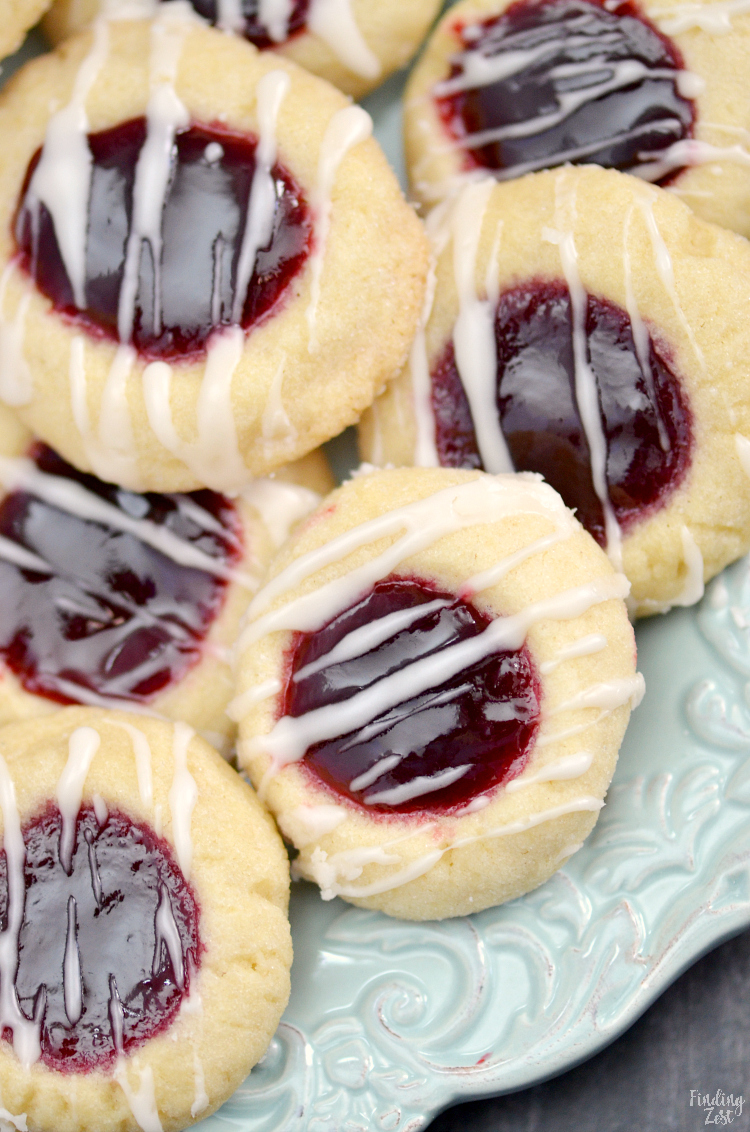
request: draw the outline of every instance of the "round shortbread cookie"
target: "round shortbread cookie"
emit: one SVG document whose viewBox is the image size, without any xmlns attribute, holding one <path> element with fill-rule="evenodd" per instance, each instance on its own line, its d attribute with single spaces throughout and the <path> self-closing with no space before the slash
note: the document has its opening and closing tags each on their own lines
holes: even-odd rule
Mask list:
<svg viewBox="0 0 750 1132">
<path fill-rule="evenodd" d="M 136 490 L 232 490 L 306 453 L 354 421 L 404 362 L 421 307 L 427 259 L 426 238 L 376 143 L 370 137 L 371 119 L 335 89 L 273 53 L 259 53 L 251 44 L 202 25 L 185 8 L 166 5 L 155 21 L 104 21 L 21 70 L 2 95 L 0 124 L 5 156 L 0 176 L 0 258 L 5 269 L 0 287 L 0 311 L 15 348 L 4 371 L 0 395 L 30 427 L 75 466 Z"/>
<path fill-rule="evenodd" d="M 2 12 L 0 16 L 0 61 L 15 52 L 21 45 L 26 34 L 38 21 L 50 6 L 51 0 L 3 0 Z"/>
<path fill-rule="evenodd" d="M 667 186 L 702 218 L 750 236 L 750 14 L 743 5 L 720 5 L 711 0 L 643 0 L 612 5 L 594 0 L 465 0 L 451 7 L 436 29 L 407 87 L 405 123 L 407 160 L 413 192 L 427 206 L 453 192 L 465 180 L 490 169 L 502 181 L 568 162 L 594 163 L 632 173 Z"/>
<path fill-rule="evenodd" d="M 0 724 L 58 711 L 61 703 L 95 704 L 187 721 L 227 755 L 236 730 L 224 712 L 235 688 L 229 656 L 249 600 L 259 585 L 275 547 L 331 486 L 331 477 L 322 453 L 314 453 L 269 479 L 256 481 L 233 501 L 209 490 L 186 495 L 138 495 L 78 474 L 49 448 L 36 443 L 5 409 L 0 422 Z"/>
<path fill-rule="evenodd" d="M 0 1085 L 5 1110 L 37 1132 L 135 1132 L 146 1127 L 176 1132 L 220 1107 L 266 1050 L 288 998 L 291 943 L 287 918 L 288 862 L 276 829 L 250 789 L 221 758 L 186 726 L 86 708 L 68 708 L 52 717 L 7 726 L 0 736 L 0 774 L 4 855 L 0 879 L 8 919 L 3 977 L 9 972 L 15 993 L 4 994 L 4 1041 L 0 1050 Z"/>
<path fill-rule="evenodd" d="M 222 12 L 221 0 L 194 0 L 194 9 L 212 24 L 245 37 L 261 49 L 274 49 L 312 73 L 330 82 L 352 97 L 360 98 L 409 61 L 421 43 L 440 7 L 440 0 L 346 0 L 342 3 L 329 0 L 294 0 L 290 5 L 280 4 L 272 27 L 260 19 L 258 0 L 243 0 L 236 13 Z M 44 31 L 55 45 L 69 35 L 79 32 L 102 11 L 117 12 L 117 0 L 56 0 L 44 21 Z M 142 0 L 140 5 L 149 16 L 155 14 L 160 6 L 153 0 Z"/>
<path fill-rule="evenodd" d="M 377 463 L 438 463 L 497 471 L 510 467 L 542 473 L 626 573 L 632 585 L 632 608 L 638 616 L 697 601 L 707 580 L 750 548 L 750 324 L 746 315 L 750 287 L 750 246 L 744 238 L 697 219 L 688 207 L 663 190 L 612 170 L 583 167 L 541 173 L 499 186 L 489 179 L 469 185 L 436 223 L 437 283 L 432 310 L 410 365 L 362 422 L 363 457 Z"/>
<path fill-rule="evenodd" d="M 629 587 L 550 487 L 534 476 L 499 476 L 449 469 L 405 469 L 363 473 L 328 497 L 274 560 L 267 584 L 256 597 L 239 643 L 239 693 L 230 710 L 240 721 L 239 759 L 298 852 L 294 867 L 300 876 L 319 882 L 325 899 L 338 895 L 358 905 L 417 920 L 461 915 L 509 900 L 539 885 L 578 848 L 593 826 L 612 775 L 631 706 L 642 694 L 642 678 L 635 673 L 635 646 L 623 599 Z"/>
</svg>

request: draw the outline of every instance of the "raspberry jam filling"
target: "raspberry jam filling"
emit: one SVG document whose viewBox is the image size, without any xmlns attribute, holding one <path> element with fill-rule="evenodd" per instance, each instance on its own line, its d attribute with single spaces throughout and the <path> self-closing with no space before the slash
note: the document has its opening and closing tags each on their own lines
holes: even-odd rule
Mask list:
<svg viewBox="0 0 750 1132">
<path fill-rule="evenodd" d="M 40 482 L 58 489 L 56 504 L 29 489 L 16 488 L 0 501 L 0 537 L 19 547 L 0 545 L 0 654 L 27 690 L 61 703 L 92 702 L 92 695 L 144 702 L 181 678 L 201 659 L 206 635 L 225 602 L 226 581 L 210 571 L 184 565 L 152 546 L 162 532 L 174 546 L 201 552 L 219 568 L 231 568 L 242 555 L 236 510 L 225 497 L 205 489 L 188 495 L 136 494 L 75 470 L 50 449 L 38 444 L 32 451 L 36 469 L 51 478 Z M 104 504 L 113 508 L 107 520 L 82 518 L 80 511 L 94 512 Z"/>
<path fill-rule="evenodd" d="M 664 183 L 681 167 L 665 155 L 672 144 L 693 136 L 695 105 L 680 92 L 691 86 L 679 51 L 627 0 L 612 7 L 592 0 L 519 0 L 497 18 L 456 28 L 464 50 L 454 58 L 449 78 L 436 89 L 438 110 L 448 130 L 462 144 L 469 167 L 481 166 L 502 172 L 501 179 L 566 163 L 593 163 L 626 171 L 636 170 L 647 179 Z"/>
<path fill-rule="evenodd" d="M 200 915 L 195 895 L 176 864 L 170 846 L 147 826 L 111 810 L 101 826 L 92 807 L 83 805 L 78 815 L 73 856 L 67 871 L 61 861 L 62 817 L 53 804 L 23 827 L 25 848 L 23 917 L 18 937 L 18 965 L 14 986 L 22 1013 L 40 1027 L 41 1059 L 48 1068 L 71 1074 L 111 1067 L 119 1051 L 128 1054 L 167 1028 L 176 1015 L 201 960 Z M 8 926 L 8 866 L 5 851 L 0 854 L 0 922 L 4 932 Z"/>
<path fill-rule="evenodd" d="M 58 311 L 84 325 L 89 332 L 118 341 L 130 340 L 143 357 L 168 361 L 202 354 L 216 328 L 239 324 L 249 330 L 281 301 L 309 254 L 312 227 L 307 204 L 290 174 L 278 163 L 270 171 L 275 195 L 271 234 L 264 233 L 251 276 L 238 296 L 239 268 L 256 166 L 256 140 L 215 127 L 192 126 L 176 134 L 157 239 L 142 238 L 139 249 L 130 238 L 133 216 L 153 208 L 154 186 L 144 172 L 148 163 L 142 156 L 148 128 L 144 117 L 87 136 L 92 163 L 88 200 L 85 257 L 84 304 L 79 310 L 64 258 L 65 244 L 47 207 L 34 196 L 34 174 L 42 153 L 38 150 L 29 167 L 14 231 L 23 266 Z"/>
<path fill-rule="evenodd" d="M 600 545 L 605 545 L 603 508 L 593 486 L 590 450 L 576 400 L 572 317 L 569 292 L 564 284 L 540 282 L 506 291 L 500 298 L 495 321 L 497 360 L 497 401 L 501 425 L 516 470 L 539 472 L 556 489 Z M 683 480 L 690 463 L 692 444 L 692 416 L 683 390 L 664 353 L 649 337 L 648 373 L 642 371 L 628 314 L 613 303 L 588 295 L 586 324 L 587 360 L 596 379 L 602 427 L 607 448 L 606 475 L 610 500 L 621 528 L 625 531 L 646 514 L 662 505 Z M 482 467 L 471 415 L 450 341 L 432 374 L 432 398 L 436 421 L 436 442 L 441 465 L 455 467 Z"/>
<path fill-rule="evenodd" d="M 277 27 L 272 27 L 261 19 L 261 0 L 239 0 L 239 16 L 241 20 L 240 33 L 247 39 L 260 49 L 271 48 L 285 41 L 305 30 L 310 0 L 292 0 Z M 213 26 L 222 23 L 222 0 L 190 0 L 193 8 Z M 239 30 L 233 25 L 232 30 Z"/>
<path fill-rule="evenodd" d="M 448 658 L 448 650 L 482 634 L 492 622 L 472 604 L 418 580 L 388 579 L 377 583 L 371 592 L 316 633 L 299 635 L 294 646 L 283 714 L 294 717 L 346 702 L 391 676 L 396 690 L 387 697 L 390 706 L 371 712 L 359 728 L 309 748 L 301 765 L 337 793 L 378 813 L 442 812 L 460 807 L 522 772 L 539 724 L 540 692 L 533 664 L 525 646 L 517 651 L 489 651 L 446 680 L 438 674 L 427 691 L 413 691 L 416 667 L 430 657 L 437 661 L 436 673 Z"/>
</svg>

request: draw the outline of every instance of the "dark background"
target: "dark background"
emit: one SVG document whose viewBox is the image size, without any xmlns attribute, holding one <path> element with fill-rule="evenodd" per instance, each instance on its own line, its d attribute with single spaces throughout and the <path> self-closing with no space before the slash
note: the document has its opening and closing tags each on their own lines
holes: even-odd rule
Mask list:
<svg viewBox="0 0 750 1132">
<path fill-rule="evenodd" d="M 429 1132 L 691 1132 L 703 1128 L 731 1128 L 735 1132 L 750 1131 L 750 930 L 712 950 L 681 976 L 621 1038 L 586 1063 L 552 1080 L 515 1094 L 462 1104 L 446 1110 L 429 1125 Z M 707 1108 L 690 1107 L 690 1089 L 705 1093 L 743 1094 L 748 1102 L 728 1125 L 715 1110 L 706 1126 Z"/>
</svg>

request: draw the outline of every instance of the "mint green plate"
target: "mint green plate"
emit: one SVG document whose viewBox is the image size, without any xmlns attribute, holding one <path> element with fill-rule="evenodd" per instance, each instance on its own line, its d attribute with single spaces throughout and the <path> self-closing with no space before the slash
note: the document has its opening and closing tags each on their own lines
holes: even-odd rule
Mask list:
<svg viewBox="0 0 750 1132">
<path fill-rule="evenodd" d="M 321 899 L 305 882 L 294 886 L 290 911 L 295 949 L 291 1001 L 268 1053 L 222 1110 L 195 1127 L 204 1132 L 417 1132 L 450 1102 L 521 1089 L 574 1066 L 619 1036 L 681 972 L 707 950 L 750 924 L 750 571 L 744 560 L 713 583 L 699 610 L 679 610 L 638 626 L 639 663 L 648 690 L 630 725 L 604 811 L 585 847 L 543 887 L 511 904 L 459 920 L 414 925 Z M 403 80 L 396 78 L 367 100 L 381 142 L 402 177 L 399 99 Z M 40 41 L 30 39 L 21 55 L 37 54 Z"/>
</svg>

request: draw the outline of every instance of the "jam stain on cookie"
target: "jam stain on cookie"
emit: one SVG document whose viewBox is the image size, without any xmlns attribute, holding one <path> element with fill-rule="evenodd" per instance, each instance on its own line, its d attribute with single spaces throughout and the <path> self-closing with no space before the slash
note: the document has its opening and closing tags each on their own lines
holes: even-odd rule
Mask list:
<svg viewBox="0 0 750 1132">
<path fill-rule="evenodd" d="M 261 50 L 277 46 L 279 42 L 285 42 L 305 30 L 310 0 L 291 0 L 287 17 L 283 22 L 283 27 L 286 33 L 282 40 L 274 39 L 270 28 L 262 21 L 260 16 L 261 0 L 240 0 L 238 13 L 243 22 L 240 33 Z M 221 0 L 190 0 L 192 7 L 211 24 L 215 26 L 221 21 Z"/>
<path fill-rule="evenodd" d="M 612 7 L 587 0 L 520 0 L 496 18 L 456 29 L 465 50 L 454 58 L 449 78 L 436 88 L 438 110 L 447 129 L 463 149 L 469 167 L 481 166 L 497 171 L 500 180 L 567 163 L 593 163 L 630 172 L 660 160 L 671 145 L 692 136 L 695 119 L 694 103 L 679 92 L 686 73 L 680 52 L 627 0 Z M 671 165 L 658 183 L 665 184 L 680 171 Z M 653 176 L 658 177 L 661 168 L 655 163 Z"/>
<path fill-rule="evenodd" d="M 593 485 L 590 451 L 575 396 L 575 366 L 570 295 L 564 283 L 536 282 L 506 292 L 500 297 L 495 320 L 497 360 L 497 403 L 502 428 L 516 471 L 540 472 L 602 546 L 606 545 L 603 510 Z M 588 295 L 586 329 L 588 363 L 596 379 L 602 426 L 607 448 L 606 477 L 614 514 L 623 532 L 662 505 L 683 480 L 689 468 L 693 443 L 692 416 L 684 392 L 666 357 L 649 337 L 647 374 L 641 367 L 628 314 L 610 301 Z M 452 341 L 445 349 L 432 375 L 432 398 L 436 421 L 436 441 L 441 466 L 481 468 L 469 405 L 457 370 Z"/>
<path fill-rule="evenodd" d="M 521 772 L 536 735 L 540 711 L 540 687 L 527 649 L 491 652 L 447 679 L 438 674 L 447 650 L 482 634 L 492 622 L 468 601 L 437 590 L 420 580 L 390 578 L 377 583 L 370 593 L 314 634 L 300 634 L 293 647 L 283 713 L 296 718 L 321 709 L 334 713 L 364 690 L 375 690 L 379 682 L 394 676 L 399 683 L 398 702 L 385 710 L 370 712 L 366 724 L 309 748 L 301 765 L 337 793 L 373 811 L 384 813 L 443 812 L 459 808 Z M 409 686 L 415 665 L 435 661 L 436 683 L 425 692 L 414 695 Z"/>
<path fill-rule="evenodd" d="M 139 524 L 155 526 L 215 560 L 218 567 L 232 568 L 241 558 L 242 546 L 236 511 L 227 498 L 206 489 L 187 495 L 136 494 L 75 470 L 47 447 L 38 444 L 32 452 L 37 469 L 88 498 L 95 505 L 103 501 L 119 511 L 130 531 L 104 521 L 92 521 L 41 498 L 31 490 L 14 489 L 0 501 L 0 535 L 40 559 L 40 570 L 24 569 L 6 555 L 0 555 L 0 585 L 4 597 L 0 609 L 0 654 L 26 690 L 63 704 L 90 702 L 98 696 L 145 703 L 185 675 L 201 658 L 207 633 L 224 605 L 227 582 L 214 574 L 178 563 L 138 537 Z"/>
<path fill-rule="evenodd" d="M 147 826 L 113 809 L 100 826 L 93 808 L 84 804 L 78 815 L 74 851 L 68 872 L 61 862 L 62 816 L 53 804 L 25 825 L 24 911 L 18 939 L 18 966 L 14 986 L 22 1013 L 40 1025 L 41 1059 L 48 1068 L 69 1074 L 110 1069 L 119 1053 L 129 1054 L 166 1029 L 175 1018 L 201 960 L 200 915 L 197 900 L 174 859 L 170 846 Z M 8 883 L 6 854 L 0 853 L 0 923 L 4 932 L 8 925 Z"/>
<path fill-rule="evenodd" d="M 142 239 L 132 323 L 132 343 L 145 360 L 193 360 L 205 354 L 210 336 L 219 328 L 239 323 L 246 331 L 268 315 L 281 301 L 310 252 L 312 221 L 301 191 L 288 171 L 276 163 L 271 171 L 276 196 L 271 235 L 258 252 L 238 321 L 234 316 L 238 270 L 256 166 L 256 140 L 215 127 L 193 125 L 175 135 L 168 188 L 161 217 L 158 247 Z M 42 152 L 37 150 L 27 173 L 14 230 L 22 264 L 58 312 L 83 325 L 93 335 L 120 341 L 121 301 L 133 211 L 137 167 L 147 135 L 146 118 L 136 118 L 87 137 L 92 160 L 85 260 L 85 308 L 78 310 L 49 210 L 33 198 L 32 178 Z"/>
</svg>

